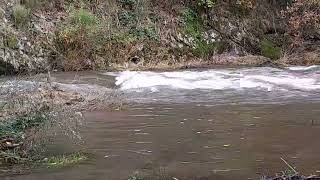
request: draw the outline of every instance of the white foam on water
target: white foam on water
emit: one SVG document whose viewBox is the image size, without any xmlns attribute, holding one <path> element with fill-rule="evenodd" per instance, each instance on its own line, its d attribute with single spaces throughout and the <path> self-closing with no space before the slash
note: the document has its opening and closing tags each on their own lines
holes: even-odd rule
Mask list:
<svg viewBox="0 0 320 180">
<path fill-rule="evenodd" d="M 310 66 L 296 66 L 288 67 L 289 70 L 296 71 L 304 71 L 313 69 L 320 68 L 320 66 L 318 65 L 314 65 Z"/>
<path fill-rule="evenodd" d="M 319 76 L 310 76 L 303 74 L 291 73 L 284 70 L 273 69 L 277 73 L 270 73 L 272 69 L 263 68 L 257 68 L 256 69 L 220 70 L 192 71 L 164 72 L 149 72 L 127 71 L 112 74 L 116 77 L 116 84 L 123 90 L 135 90 L 148 89 L 154 92 L 157 91 L 157 87 L 163 87 L 177 89 L 210 89 L 214 90 L 237 89 L 260 89 L 270 91 L 274 89 L 281 89 L 285 90 L 289 88 L 305 90 L 315 90 L 320 89 L 320 81 Z"/>
</svg>

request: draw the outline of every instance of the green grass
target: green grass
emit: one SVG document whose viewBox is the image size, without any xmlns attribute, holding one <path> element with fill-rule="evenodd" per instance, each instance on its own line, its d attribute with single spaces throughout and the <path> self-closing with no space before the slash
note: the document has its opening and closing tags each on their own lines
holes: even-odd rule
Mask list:
<svg viewBox="0 0 320 180">
<path fill-rule="evenodd" d="M 25 132 L 27 130 L 31 128 L 38 128 L 48 122 L 48 118 L 44 114 L 40 113 L 35 113 L 31 115 L 25 115 L 17 117 L 11 120 L 7 120 L 7 121 L 0 124 L 0 138 L 2 137 L 6 137 L 10 136 L 17 137 L 22 136 Z"/>
<path fill-rule="evenodd" d="M 98 20 L 95 16 L 94 13 L 93 15 L 90 11 L 80 8 L 82 9 L 75 10 L 72 12 L 71 13 L 71 22 L 76 25 L 80 25 L 86 27 L 94 26 L 98 24 Z"/>
<path fill-rule="evenodd" d="M 197 48 L 193 49 L 193 53 L 198 56 L 202 58 L 208 58 L 215 53 L 215 52 L 218 48 L 218 44 L 213 42 L 207 43 L 207 42 L 202 40 L 202 41 L 200 40 L 198 41 L 196 41 L 196 47 Z"/>
<path fill-rule="evenodd" d="M 62 167 L 74 164 L 87 160 L 88 158 L 85 154 L 79 153 L 73 153 L 75 154 L 65 155 L 51 157 L 47 159 L 44 161 L 44 165 L 50 167 Z"/>
<path fill-rule="evenodd" d="M 277 47 L 272 41 L 265 39 L 263 40 L 262 40 L 260 44 L 261 52 L 262 55 L 269 58 L 273 60 L 279 59 L 281 55 L 281 48 Z"/>
<path fill-rule="evenodd" d="M 19 41 L 17 37 L 13 35 L 8 35 L 4 38 L 5 46 L 11 49 L 15 49 L 19 47 L 18 46 Z"/>
<path fill-rule="evenodd" d="M 143 178 L 138 175 L 133 175 L 129 177 L 128 180 L 145 180 Z"/>
<path fill-rule="evenodd" d="M 29 8 L 27 8 L 23 5 L 15 5 L 12 10 L 13 10 L 12 13 L 13 18 L 16 26 L 20 26 L 19 27 L 27 25 L 28 21 L 29 23 L 30 17 L 31 12 Z"/>
</svg>

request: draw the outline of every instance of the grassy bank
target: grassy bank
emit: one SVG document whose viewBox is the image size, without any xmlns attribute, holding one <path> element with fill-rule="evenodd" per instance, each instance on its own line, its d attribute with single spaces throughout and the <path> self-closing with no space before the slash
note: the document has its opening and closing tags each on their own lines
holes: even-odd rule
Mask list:
<svg viewBox="0 0 320 180">
<path fill-rule="evenodd" d="M 49 84 L 44 83 L 38 84 L 34 83 L 26 84 L 22 82 L 9 81 L 0 85 L 1 110 L 0 108 L 0 165 L 26 164 L 52 166 L 62 166 L 75 163 L 86 159 L 85 155 L 79 153 L 53 157 L 47 153 L 47 147 L 56 135 L 64 136 L 73 143 L 80 142 L 79 125 L 82 120 L 81 114 L 76 106 L 82 102 L 81 96 L 66 92 L 54 90 Z"/>
</svg>

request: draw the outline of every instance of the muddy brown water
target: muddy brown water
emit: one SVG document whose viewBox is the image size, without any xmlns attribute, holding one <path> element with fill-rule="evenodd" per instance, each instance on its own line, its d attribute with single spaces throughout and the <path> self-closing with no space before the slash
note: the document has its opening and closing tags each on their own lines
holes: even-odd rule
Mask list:
<svg viewBox="0 0 320 180">
<path fill-rule="evenodd" d="M 298 91 L 289 93 L 260 92 L 252 90 L 240 93 L 221 91 L 204 92 L 199 90 L 185 91 L 172 91 L 168 89 L 165 97 L 163 93 L 130 92 L 126 94 L 132 98 L 127 108 L 121 111 L 99 111 L 83 113 L 86 121 L 81 133 L 85 142 L 85 151 L 90 154 L 90 159 L 82 163 L 67 167 L 54 169 L 40 169 L 21 175 L 4 177 L 0 177 L 5 180 L 125 180 L 134 173 L 167 175 L 170 179 L 199 179 L 226 180 L 259 179 L 263 175 L 273 175 L 287 169 L 287 165 L 280 159 L 284 159 L 301 173 L 306 175 L 317 174 L 320 170 L 320 160 L 319 156 L 320 142 L 320 103 L 318 90 L 304 92 Z M 181 99 L 189 99 L 182 102 Z"/>
<path fill-rule="evenodd" d="M 320 146 L 319 136 L 320 128 L 320 103 L 311 104 L 251 105 L 206 107 L 189 105 L 172 105 L 140 106 L 130 107 L 127 111 L 119 112 L 97 112 L 87 113 L 85 116 L 88 121 L 86 127 L 82 132 L 86 140 L 86 149 L 93 155 L 92 159 L 77 165 L 70 167 L 52 170 L 45 170 L 25 175 L 4 179 L 38 180 L 43 179 L 50 180 L 60 179 L 81 180 L 98 179 L 123 180 L 137 171 L 148 173 L 160 172 L 176 178 L 205 177 L 212 179 L 258 179 L 264 174 L 272 175 L 287 168 L 280 158 L 285 159 L 300 172 L 306 174 L 315 174 L 320 168 L 319 150 Z"/>
</svg>

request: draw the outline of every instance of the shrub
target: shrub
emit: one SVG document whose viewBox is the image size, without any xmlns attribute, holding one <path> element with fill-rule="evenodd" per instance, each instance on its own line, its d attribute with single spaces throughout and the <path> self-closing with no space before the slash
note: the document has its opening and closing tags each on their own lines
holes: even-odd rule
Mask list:
<svg viewBox="0 0 320 180">
<path fill-rule="evenodd" d="M 263 40 L 262 40 L 260 44 L 261 52 L 262 55 L 271 59 L 276 60 L 274 59 L 279 59 L 281 54 L 281 49 L 275 45 L 272 41 L 265 39 Z"/>
<path fill-rule="evenodd" d="M 76 70 L 91 69 L 96 66 L 95 61 L 98 58 L 96 57 L 104 54 L 102 52 L 104 48 L 105 39 L 107 38 L 104 32 L 99 23 L 99 19 L 90 12 L 84 9 L 74 10 L 74 11 L 70 13 L 70 24 L 62 24 L 56 32 L 55 46 L 58 52 L 63 55 L 62 61 L 60 63 L 64 70 Z M 100 62 L 99 66 L 104 66 L 104 62 Z"/>
<path fill-rule="evenodd" d="M 134 35 L 135 36 L 140 39 L 144 39 L 146 38 L 157 41 L 159 40 L 159 38 L 154 27 L 142 27 L 140 28 L 135 28 L 130 30 L 130 34 Z"/>
<path fill-rule="evenodd" d="M 206 8 L 210 8 L 214 7 L 215 3 L 216 5 L 217 0 L 197 0 L 198 5 Z"/>
<path fill-rule="evenodd" d="M 207 42 L 203 40 L 202 41 L 198 41 L 196 42 L 196 46 L 194 50 L 193 48 L 193 53 L 198 56 L 202 58 L 208 58 L 213 55 L 218 48 L 218 47 L 217 43 L 211 42 Z"/>
<path fill-rule="evenodd" d="M 189 8 L 186 8 L 181 14 L 180 20 L 182 24 L 182 33 L 193 39 L 194 47 L 192 47 L 192 50 L 193 54 L 202 58 L 207 58 L 214 54 L 218 48 L 218 47 L 217 43 L 213 42 L 208 42 L 205 40 L 203 35 L 205 31 L 205 28 L 203 20 L 199 16 L 195 11 Z"/>
<path fill-rule="evenodd" d="M 78 10 L 74 10 L 71 14 L 71 22 L 76 25 L 85 26 L 93 26 L 98 24 L 97 19 L 90 11 L 84 9 L 80 9 Z"/>
<path fill-rule="evenodd" d="M 118 14 L 119 22 L 122 24 L 120 25 L 126 26 L 134 24 L 136 21 L 136 14 L 134 12 L 128 11 L 123 11 Z"/>
<path fill-rule="evenodd" d="M 203 31 L 203 25 L 201 20 L 193 10 L 189 8 L 186 8 L 181 14 L 180 20 L 182 28 L 183 29 L 181 29 L 183 33 L 195 39 L 201 39 Z"/>
<path fill-rule="evenodd" d="M 19 41 L 16 36 L 12 35 L 11 36 L 10 34 L 6 36 L 4 40 L 5 46 L 9 48 L 14 49 L 18 48 L 18 45 Z"/>
<path fill-rule="evenodd" d="M 44 123 L 48 122 L 48 118 L 43 114 L 39 112 L 38 114 L 38 112 L 31 115 L 24 115 L 17 117 L 13 120 L 9 120 L 7 123 L 1 124 L 0 125 L 0 137 L 10 137 L 15 136 L 13 137 L 22 136 L 25 131 L 31 128 L 38 128 L 46 124 Z"/>
<path fill-rule="evenodd" d="M 27 152 L 30 153 L 30 152 L 25 142 L 32 139 L 25 139 L 31 134 L 27 134 L 32 131 L 37 132 L 49 122 L 47 116 L 43 113 L 37 112 L 18 116 L 12 119 L 8 119 L 0 124 L 0 162 L 13 163 L 19 163 L 28 160 Z"/>
<path fill-rule="evenodd" d="M 138 37 L 131 33 L 117 33 L 119 34 L 114 34 L 111 39 L 112 42 L 116 44 L 118 44 L 127 45 L 133 43 L 138 40 Z"/>
<path fill-rule="evenodd" d="M 12 13 L 14 20 L 15 24 L 18 26 L 23 26 L 27 24 L 30 18 L 30 9 L 29 9 L 22 5 L 15 5 L 13 8 L 13 13 L 12 11 L 13 15 Z"/>
</svg>

